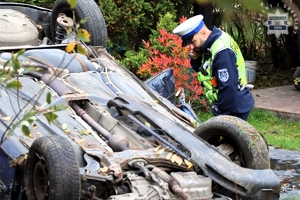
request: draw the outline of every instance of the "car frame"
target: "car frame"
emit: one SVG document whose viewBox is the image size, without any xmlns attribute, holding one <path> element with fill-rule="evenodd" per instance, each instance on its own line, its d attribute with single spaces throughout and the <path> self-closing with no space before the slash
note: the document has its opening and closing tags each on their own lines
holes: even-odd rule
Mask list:
<svg viewBox="0 0 300 200">
<path fill-rule="evenodd" d="M 73 21 L 73 12 L 66 0 L 57 0 L 52 10 L 26 4 L 0 3 L 0 12 L 1 16 L 26 16 L 23 22 L 12 19 L 18 29 L 23 23 L 28 27 L 32 23 L 36 29 L 20 37 L 24 27 L 14 35 L 9 31 L 6 36 L 15 40 L 1 39 L 0 60 L 2 71 L 8 70 L 15 54 L 23 49 L 27 49 L 17 57 L 22 70 L 10 79 L 21 82 L 21 89 L 9 88 L 7 83 L 2 84 L 1 107 L 0 186 L 0 197 L 10 199 L 142 199 L 233 199 L 237 197 L 244 199 L 279 199 L 280 191 L 280 181 L 271 169 L 267 143 L 262 136 L 253 126 L 238 118 L 224 115 L 212 118 L 202 123 L 189 105 L 182 101 L 179 107 L 169 97 L 173 94 L 163 94 L 161 88 L 174 81 L 169 73 L 163 72 L 150 80 L 143 82 L 119 63 L 106 51 L 107 35 L 105 22 L 102 14 L 95 2 L 78 0 L 74 10 L 75 21 Z M 66 34 L 62 28 L 69 28 L 88 15 L 88 22 L 82 26 L 91 34 L 91 43 L 76 43 L 85 47 L 88 54 L 67 53 L 66 48 L 70 42 L 78 41 L 75 28 L 71 34 Z M 26 125 L 30 131 L 29 137 L 23 134 L 22 126 L 27 121 L 22 121 L 28 111 L 37 110 L 32 123 Z M 59 116 L 50 124 L 44 115 L 61 105 L 65 107 L 54 112 Z M 39 69 L 35 71 L 25 70 L 32 67 Z M 20 124 L 12 125 L 19 120 Z"/>
</svg>

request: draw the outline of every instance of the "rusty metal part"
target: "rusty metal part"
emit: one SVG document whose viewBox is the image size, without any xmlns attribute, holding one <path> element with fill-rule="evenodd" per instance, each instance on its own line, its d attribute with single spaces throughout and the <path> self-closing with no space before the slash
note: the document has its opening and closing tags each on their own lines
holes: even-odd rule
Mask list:
<svg viewBox="0 0 300 200">
<path fill-rule="evenodd" d="M 78 115 L 93 128 L 97 132 L 103 136 L 107 139 L 108 139 L 108 145 L 115 151 L 124 151 L 122 150 L 128 149 L 129 144 L 126 138 L 120 135 L 113 135 L 110 133 L 95 121 L 92 117 L 76 104 L 77 103 L 72 102 L 71 105 L 72 109 L 73 108 L 77 115 Z"/>
<path fill-rule="evenodd" d="M 78 56 L 75 54 L 74 55 L 74 56 L 80 64 L 82 68 L 83 72 L 89 71 L 88 70 L 88 68 L 84 61 Z"/>
<path fill-rule="evenodd" d="M 74 23 L 72 19 L 68 17 L 63 13 L 60 13 L 57 19 L 57 23 L 61 26 L 66 30 L 74 26 Z"/>
<path fill-rule="evenodd" d="M 62 80 L 60 80 L 57 78 L 52 74 L 44 74 L 46 75 L 42 75 L 41 80 L 51 88 L 60 96 L 68 94 L 74 94 L 74 92 L 67 87 Z"/>
<path fill-rule="evenodd" d="M 74 138 L 74 141 L 85 151 L 83 152 L 100 152 L 105 154 L 106 155 L 111 155 L 111 151 L 107 150 L 106 142 L 101 145 L 98 144 L 85 141 L 84 139 Z M 102 160 L 102 158 L 98 156 L 98 153 L 94 153 L 96 154 L 96 156 L 100 158 L 98 159 Z M 95 155 L 93 154 L 87 153 L 90 155 Z M 102 164 L 101 162 L 99 163 Z"/>
<path fill-rule="evenodd" d="M 192 198 L 185 192 L 183 190 L 180 186 L 178 182 L 175 180 L 168 174 L 160 169 L 156 167 L 157 168 L 152 169 L 152 173 L 163 180 L 168 183 L 169 187 L 171 190 L 172 191 L 179 196 L 184 200 L 191 200 Z"/>
<path fill-rule="evenodd" d="M 117 176 L 116 182 L 118 182 L 122 180 L 123 179 L 123 175 L 122 170 L 118 164 L 113 164 L 108 167 L 109 171 L 113 173 L 116 178 Z"/>
<path fill-rule="evenodd" d="M 73 102 L 69 105 L 73 108 L 77 115 L 78 115 L 85 121 L 94 129 L 99 133 L 105 137 L 107 139 L 109 139 L 111 136 L 111 134 L 97 123 L 97 122 L 93 121 L 95 120 L 89 116 L 88 113 L 87 113 L 74 102 Z"/>
<path fill-rule="evenodd" d="M 27 154 L 23 154 L 21 155 L 17 158 L 13 160 L 10 161 L 10 166 L 13 167 L 17 166 L 17 165 L 21 167 L 23 169 L 24 166 L 26 162 L 27 156 Z"/>
<path fill-rule="evenodd" d="M 91 197 L 88 199 L 93 200 L 101 200 L 101 199 L 96 197 L 96 190 L 97 192 L 96 186 L 92 185 L 88 187 L 87 190 L 88 191 L 82 190 L 81 189 L 81 193 L 86 196 Z"/>
<path fill-rule="evenodd" d="M 79 116 L 95 130 L 96 130 L 96 132 L 100 134 L 108 140 L 108 145 L 115 151 L 122 151 L 126 149 L 128 149 L 129 144 L 128 140 L 124 137 L 120 135 L 115 134 L 114 136 L 110 133 L 99 124 L 87 113 L 74 102 L 71 102 L 70 105 L 74 110 L 78 116 Z M 74 95 L 74 92 L 67 87 L 65 83 L 54 76 L 50 74 L 46 74 L 42 76 L 41 75 L 41 80 L 47 84 L 49 86 L 56 92 L 57 92 L 59 96 L 61 96 L 69 94 Z"/>
<path fill-rule="evenodd" d="M 165 144 L 177 153 L 184 158 L 189 161 L 192 159 L 189 157 L 181 151 L 176 147 L 167 141 L 158 134 L 148 127 L 141 122 L 132 115 L 128 114 L 127 117 L 139 125 L 154 136 L 156 138 L 160 141 Z"/>
<path fill-rule="evenodd" d="M 79 169 L 80 173 L 82 178 L 86 180 L 87 179 L 99 181 L 104 182 L 109 181 L 113 181 L 114 179 L 112 175 L 110 174 L 106 175 L 106 174 L 104 175 L 100 173 L 99 172 L 99 171 L 101 167 L 99 163 L 92 157 L 86 154 L 85 153 L 83 157 L 84 157 L 86 164 L 87 165 Z"/>
<path fill-rule="evenodd" d="M 129 165 L 139 169 L 144 173 L 146 180 L 151 180 L 151 178 L 149 174 L 149 171 L 146 166 L 147 162 L 143 159 L 135 159 L 133 160 L 128 163 Z"/>
<path fill-rule="evenodd" d="M 118 134 L 114 135 L 111 135 L 108 140 L 108 144 L 113 150 L 118 152 L 121 151 L 125 150 L 129 148 L 129 143 L 127 139 L 123 136 L 121 135 L 117 135 Z"/>
<path fill-rule="evenodd" d="M 54 67 L 55 66 L 53 66 L 49 63 L 45 62 L 45 61 L 40 59 L 33 56 L 29 56 L 27 57 L 35 61 L 45 65 L 50 68 L 53 72 L 55 76 L 59 76 L 58 75 Z"/>
</svg>

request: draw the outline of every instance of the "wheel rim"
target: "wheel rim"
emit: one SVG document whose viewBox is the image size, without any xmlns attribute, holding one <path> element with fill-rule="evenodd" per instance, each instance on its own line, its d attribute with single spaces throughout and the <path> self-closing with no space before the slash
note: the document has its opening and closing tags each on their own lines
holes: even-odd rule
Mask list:
<svg viewBox="0 0 300 200">
<path fill-rule="evenodd" d="M 217 147 L 220 152 L 231 160 L 235 163 L 243 167 L 246 167 L 246 165 L 242 151 L 238 144 L 237 144 L 233 138 L 229 137 L 228 136 L 226 133 L 217 133 L 219 134 L 215 134 L 205 140 L 208 142 L 208 143 L 216 147 Z M 232 150 L 234 151 L 230 152 L 230 148 L 234 149 Z"/>
<path fill-rule="evenodd" d="M 36 155 L 37 162 L 35 164 L 33 174 L 33 183 L 34 193 L 37 200 L 39 200 L 48 199 L 49 195 L 49 187 L 48 182 L 49 184 L 49 179 L 48 172 L 45 160 L 43 158 L 38 155 Z"/>
</svg>

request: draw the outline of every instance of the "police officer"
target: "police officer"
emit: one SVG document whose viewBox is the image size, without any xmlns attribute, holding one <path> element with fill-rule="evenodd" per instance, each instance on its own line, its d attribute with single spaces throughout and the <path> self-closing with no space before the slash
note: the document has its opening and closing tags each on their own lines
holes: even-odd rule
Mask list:
<svg viewBox="0 0 300 200">
<path fill-rule="evenodd" d="M 187 46 L 189 50 L 189 54 L 191 58 L 190 62 L 193 69 L 199 73 L 197 77 L 203 88 L 206 98 L 213 104 L 212 109 L 214 116 L 223 115 L 230 115 L 238 117 L 246 121 L 254 105 L 254 99 L 247 83 L 244 59 L 239 47 L 230 35 L 219 29 L 214 26 L 211 31 L 205 26 L 202 15 L 199 15 L 192 17 L 182 23 L 173 30 L 173 33 L 178 34 L 183 39 L 182 46 Z"/>
</svg>

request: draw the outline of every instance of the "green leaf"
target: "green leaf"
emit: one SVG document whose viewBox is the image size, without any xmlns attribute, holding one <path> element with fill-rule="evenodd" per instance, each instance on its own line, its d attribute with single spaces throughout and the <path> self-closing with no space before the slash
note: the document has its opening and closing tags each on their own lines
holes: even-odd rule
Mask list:
<svg viewBox="0 0 300 200">
<path fill-rule="evenodd" d="M 17 73 L 20 68 L 21 65 L 19 59 L 18 61 L 18 57 L 24 54 L 25 50 L 26 49 L 23 49 L 19 51 L 15 54 L 12 54 L 11 57 L 11 65 L 13 69 L 13 71 Z"/>
<path fill-rule="evenodd" d="M 88 19 L 86 16 L 85 18 L 81 19 L 79 23 L 82 24 L 86 23 Z"/>
<path fill-rule="evenodd" d="M 13 76 L 13 74 L 14 73 L 11 72 L 7 73 L 5 78 L 3 82 L 5 82 L 5 83 L 11 80 Z"/>
<path fill-rule="evenodd" d="M 3 70 L 4 71 L 0 71 L 0 77 L 1 77 L 5 76 L 7 72 Z"/>
<path fill-rule="evenodd" d="M 22 127 L 22 132 L 25 136 L 29 136 L 30 135 L 30 131 L 28 127 L 24 125 Z"/>
<path fill-rule="evenodd" d="M 7 67 L 9 65 L 10 61 L 11 60 L 9 60 L 5 62 L 3 66 L 3 68 Z"/>
<path fill-rule="evenodd" d="M 15 58 L 17 58 L 22 55 L 24 54 L 26 49 L 23 49 L 19 51 L 15 54 Z"/>
<path fill-rule="evenodd" d="M 27 73 L 35 71 L 39 71 L 42 69 L 39 67 L 27 67 L 29 68 L 25 68 L 23 72 L 23 74 L 27 74 Z"/>
<path fill-rule="evenodd" d="M 20 125 L 21 121 L 17 121 L 16 123 L 12 124 L 11 128 L 9 130 L 6 135 L 6 137 L 9 137 L 16 128 L 16 127 Z"/>
<path fill-rule="evenodd" d="M 65 123 L 63 124 L 62 125 L 63 130 L 66 130 L 68 127 L 69 126 Z"/>
<path fill-rule="evenodd" d="M 54 113 L 52 112 L 48 112 L 50 113 L 47 113 L 44 115 L 49 123 L 49 124 L 54 122 L 55 118 L 56 120 L 58 116 Z"/>
<path fill-rule="evenodd" d="M 7 88 L 10 89 L 21 89 L 22 87 L 22 85 L 20 81 L 16 80 L 13 80 L 7 84 Z"/>
<path fill-rule="evenodd" d="M 77 3 L 77 1 L 75 0 L 68 0 L 68 4 L 69 3 L 71 8 L 74 9 Z"/>
<path fill-rule="evenodd" d="M 46 96 L 46 102 L 49 104 L 51 104 L 51 93 L 49 91 Z"/>
<path fill-rule="evenodd" d="M 82 46 L 78 45 L 77 46 L 77 52 L 81 54 L 86 55 L 86 51 Z"/>
<path fill-rule="evenodd" d="M 28 121 L 24 120 L 19 124 L 23 126 L 29 127 L 29 125 L 30 125 Z"/>
<path fill-rule="evenodd" d="M 3 71 L 0 72 L 0 84 L 4 83 L 5 81 L 5 79 L 7 72 L 3 70 Z"/>
<path fill-rule="evenodd" d="M 69 134 L 71 131 L 69 129 L 65 129 L 67 130 L 64 130 L 66 134 Z"/>
<path fill-rule="evenodd" d="M 65 110 L 67 108 L 66 105 L 60 104 L 56 105 L 54 105 L 53 108 L 53 110 L 58 111 Z"/>
<path fill-rule="evenodd" d="M 79 133 L 83 135 L 88 135 L 89 133 L 89 131 L 85 130 L 79 130 Z"/>
<path fill-rule="evenodd" d="M 23 118 L 25 120 L 33 119 L 34 116 L 35 118 L 35 115 L 39 112 L 35 111 L 31 111 L 27 113 L 26 113 Z"/>
<path fill-rule="evenodd" d="M 34 116 L 31 116 L 28 120 L 29 123 L 31 124 L 38 119 Z"/>
<path fill-rule="evenodd" d="M 90 42 L 90 35 L 88 31 L 84 29 L 79 29 L 77 35 L 78 39 L 85 42 Z"/>
<path fill-rule="evenodd" d="M 17 60 L 13 60 L 11 64 L 12 64 L 13 71 L 17 73 L 20 68 L 20 62 Z"/>
</svg>

